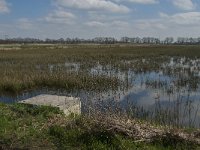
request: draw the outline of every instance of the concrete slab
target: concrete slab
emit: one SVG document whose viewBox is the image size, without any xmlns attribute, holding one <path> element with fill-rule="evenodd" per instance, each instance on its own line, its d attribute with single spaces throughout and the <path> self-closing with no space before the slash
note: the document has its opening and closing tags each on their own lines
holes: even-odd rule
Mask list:
<svg viewBox="0 0 200 150">
<path fill-rule="evenodd" d="M 62 111 L 63 111 L 65 115 L 68 115 L 72 113 L 75 114 L 81 114 L 81 103 L 80 98 L 70 97 L 54 95 L 43 94 L 24 100 L 19 102 L 19 103 L 35 105 L 42 106 L 48 106 L 57 107 Z"/>
</svg>

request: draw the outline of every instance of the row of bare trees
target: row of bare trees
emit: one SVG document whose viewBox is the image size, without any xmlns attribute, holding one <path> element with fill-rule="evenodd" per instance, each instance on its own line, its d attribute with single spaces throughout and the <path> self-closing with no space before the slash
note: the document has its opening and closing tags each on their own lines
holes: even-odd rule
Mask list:
<svg viewBox="0 0 200 150">
<path fill-rule="evenodd" d="M 55 44 L 53 43 L 72 44 L 87 43 L 106 44 L 124 43 L 141 44 L 200 44 L 200 36 L 199 38 L 195 38 L 189 37 L 191 38 L 183 37 L 178 37 L 176 40 L 172 37 L 167 37 L 163 40 L 158 39 L 160 38 L 150 37 L 142 37 L 144 38 L 136 37 L 131 38 L 129 37 L 123 37 L 119 40 L 113 37 L 95 37 L 97 38 L 89 39 L 73 38 L 69 38 L 63 39 L 65 38 L 55 39 L 50 39 L 48 38 L 44 40 L 33 38 L 12 38 L 0 39 L 0 44 L 19 43 L 25 43 L 23 44 L 30 43 L 50 43 Z"/>
</svg>

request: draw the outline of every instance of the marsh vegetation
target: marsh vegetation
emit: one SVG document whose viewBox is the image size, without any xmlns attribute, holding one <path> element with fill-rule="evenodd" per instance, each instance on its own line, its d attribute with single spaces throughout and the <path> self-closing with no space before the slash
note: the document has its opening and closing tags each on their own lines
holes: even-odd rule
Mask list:
<svg viewBox="0 0 200 150">
<path fill-rule="evenodd" d="M 8 103 L 18 101 L 25 98 L 30 97 L 39 93 L 51 93 L 76 96 L 81 97 L 83 104 L 83 112 L 87 114 L 94 114 L 98 112 L 112 112 L 116 114 L 126 114 L 131 118 L 138 118 L 151 121 L 153 123 L 175 127 L 199 128 L 200 123 L 199 96 L 200 90 L 199 86 L 200 78 L 200 48 L 197 46 L 154 46 L 114 45 L 88 45 L 21 45 L 9 46 L 9 50 L 5 49 L 0 51 L 0 92 L 1 94 L 0 101 Z"/>
</svg>

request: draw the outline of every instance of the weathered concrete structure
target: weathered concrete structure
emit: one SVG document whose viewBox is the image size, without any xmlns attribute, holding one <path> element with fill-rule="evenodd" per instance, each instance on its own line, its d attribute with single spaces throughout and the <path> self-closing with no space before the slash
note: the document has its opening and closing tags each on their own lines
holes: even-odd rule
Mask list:
<svg viewBox="0 0 200 150">
<path fill-rule="evenodd" d="M 48 106 L 57 107 L 62 111 L 63 111 L 65 115 L 68 115 L 72 113 L 75 114 L 81 114 L 81 103 L 80 98 L 69 97 L 63 96 L 51 95 L 43 94 L 24 100 L 19 102 L 19 103 L 35 105 L 42 106 Z"/>
</svg>

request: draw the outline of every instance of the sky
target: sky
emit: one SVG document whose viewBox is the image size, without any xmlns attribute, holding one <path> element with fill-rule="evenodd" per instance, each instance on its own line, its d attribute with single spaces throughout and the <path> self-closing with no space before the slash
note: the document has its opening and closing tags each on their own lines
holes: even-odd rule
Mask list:
<svg viewBox="0 0 200 150">
<path fill-rule="evenodd" d="M 77 37 L 82 38 L 107 37 L 112 37 L 119 38 L 124 36 L 133 37 L 155 37 L 159 38 L 170 37 L 200 37 L 200 0 L 0 0 L 0 38 L 4 38 L 6 34 L 9 38 L 18 37 L 28 37 L 44 39 L 47 38 L 66 38 L 68 37 L 73 38 Z"/>
</svg>

